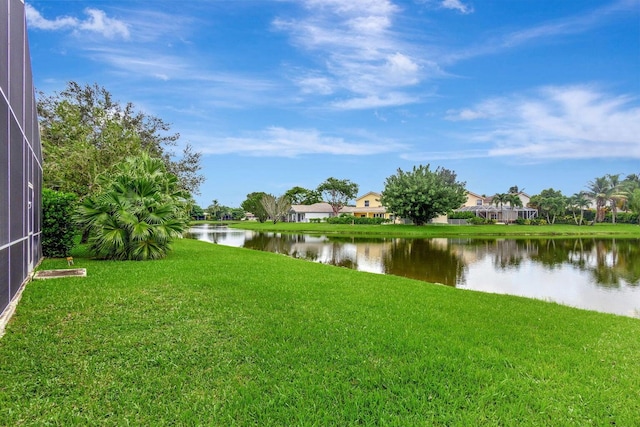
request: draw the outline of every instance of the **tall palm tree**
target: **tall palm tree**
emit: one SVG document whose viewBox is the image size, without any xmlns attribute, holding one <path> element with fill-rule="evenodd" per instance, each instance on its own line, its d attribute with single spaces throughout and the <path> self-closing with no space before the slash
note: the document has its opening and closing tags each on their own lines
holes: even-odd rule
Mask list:
<svg viewBox="0 0 640 427">
<path fill-rule="evenodd" d="M 491 201 L 491 203 L 495 205 L 500 207 L 501 215 L 501 219 L 504 220 L 503 209 L 504 204 L 508 202 L 509 200 L 509 194 L 505 193 L 496 193 L 493 197 Z"/>
<path fill-rule="evenodd" d="M 163 258 L 170 249 L 170 244 L 173 238 L 180 237 L 188 224 L 187 200 L 188 196 L 179 186 L 177 176 L 167 173 L 163 161 L 145 155 L 140 157 L 130 158 L 114 168 L 109 175 L 102 175 L 100 179 L 101 191 L 96 195 L 85 199 L 78 210 L 78 222 L 90 230 L 89 247 L 98 257 L 120 260 L 141 260 Z"/>
<path fill-rule="evenodd" d="M 523 205 L 522 201 L 518 195 L 518 193 L 513 193 L 511 192 L 507 194 L 506 198 L 506 202 L 509 204 L 511 211 L 515 211 L 513 210 L 518 207 L 522 209 Z M 517 214 L 516 213 L 515 218 L 517 218 Z"/>
<path fill-rule="evenodd" d="M 625 188 L 624 181 L 620 181 L 620 174 L 610 174 L 606 176 L 608 177 L 611 189 L 611 193 L 609 199 L 611 208 L 612 216 L 612 223 L 616 223 L 616 216 L 618 204 L 625 201 L 627 197 L 625 192 Z"/>
<path fill-rule="evenodd" d="M 611 183 L 607 176 L 596 178 L 596 179 L 588 183 L 588 189 L 585 193 L 587 196 L 592 198 L 596 203 L 596 222 L 601 222 L 604 220 L 606 203 L 610 199 L 612 192 Z"/>
</svg>

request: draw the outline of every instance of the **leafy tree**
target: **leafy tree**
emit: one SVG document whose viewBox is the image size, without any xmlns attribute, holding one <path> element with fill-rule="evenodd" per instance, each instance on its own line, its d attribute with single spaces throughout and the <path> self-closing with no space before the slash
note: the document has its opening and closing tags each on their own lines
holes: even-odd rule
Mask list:
<svg viewBox="0 0 640 427">
<path fill-rule="evenodd" d="M 123 105 L 113 100 L 112 96 L 106 89 L 95 84 L 83 86 L 75 82 L 69 82 L 65 90 L 50 96 L 41 93 L 38 102 L 44 163 L 43 178 L 45 187 L 77 194 L 81 198 L 94 193 L 97 176 L 105 173 L 125 158 L 146 153 L 153 157 L 162 159 L 168 172 L 178 176 L 181 189 L 195 193 L 205 177 L 198 174 L 200 167 L 200 153 L 195 153 L 190 145 L 186 146 L 180 159 L 174 160 L 175 156 L 171 149 L 176 146 L 180 135 L 169 133 L 170 126 L 159 118 L 136 111 L 131 103 Z"/>
<path fill-rule="evenodd" d="M 291 204 L 302 205 L 310 205 L 322 202 L 322 196 L 320 192 L 316 190 L 311 190 L 298 186 L 296 186 L 284 193 L 290 200 Z"/>
<path fill-rule="evenodd" d="M 193 204 L 192 204 L 190 209 L 189 216 L 192 218 L 199 219 L 204 217 L 205 212 L 199 205 Z"/>
<path fill-rule="evenodd" d="M 70 250 L 74 244 L 74 236 L 77 229 L 73 219 L 73 213 L 76 207 L 77 199 L 76 195 L 72 193 L 59 192 L 48 189 L 43 189 L 42 196 L 42 247 L 43 255 L 47 257 L 64 257 L 68 255 Z"/>
<path fill-rule="evenodd" d="M 139 157 L 130 157 L 107 173 L 100 175 L 97 181 L 100 186 L 100 191 L 93 195 L 85 198 L 78 210 L 78 221 L 90 231 L 90 249 L 99 257 L 118 260 L 143 260 L 163 258 L 169 250 L 172 239 L 180 236 L 188 225 L 188 211 L 186 205 L 188 194 L 180 188 L 177 177 L 168 173 L 162 160 L 144 155 Z"/>
<path fill-rule="evenodd" d="M 337 216 L 340 210 L 352 199 L 356 197 L 359 189 L 358 185 L 346 179 L 341 180 L 333 177 L 332 176 L 318 186 L 317 191 L 322 194 L 325 201 L 331 205 L 334 216 Z"/>
<path fill-rule="evenodd" d="M 270 194 L 265 194 L 261 201 L 262 206 L 274 224 L 286 217 L 287 214 L 291 207 L 291 203 L 286 195 L 276 197 Z"/>
<path fill-rule="evenodd" d="M 261 192 L 254 192 L 249 194 L 248 193 L 246 200 L 241 203 L 241 206 L 244 212 L 250 212 L 255 215 L 259 222 L 264 223 L 268 219 L 268 215 L 261 203 L 262 199 L 267 193 Z"/>
<path fill-rule="evenodd" d="M 429 165 L 421 165 L 408 172 L 398 169 L 397 174 L 391 176 L 386 179 L 385 186 L 381 196 L 381 203 L 398 216 L 410 219 L 417 225 L 422 225 L 439 215 L 445 214 L 461 206 L 466 200 L 465 182 L 456 182 L 456 174 L 452 171 L 438 167 L 435 171 L 431 171 Z"/>
<path fill-rule="evenodd" d="M 541 215 L 545 215 L 549 224 L 554 224 L 557 216 L 564 214 L 567 206 L 567 198 L 562 195 L 561 191 L 551 188 L 544 190 L 538 195 L 533 196 L 531 199 L 532 205 L 537 207 L 539 210 Z"/>
<path fill-rule="evenodd" d="M 231 219 L 234 220 L 241 220 L 245 217 L 245 213 L 244 209 L 240 208 L 231 208 Z"/>
</svg>

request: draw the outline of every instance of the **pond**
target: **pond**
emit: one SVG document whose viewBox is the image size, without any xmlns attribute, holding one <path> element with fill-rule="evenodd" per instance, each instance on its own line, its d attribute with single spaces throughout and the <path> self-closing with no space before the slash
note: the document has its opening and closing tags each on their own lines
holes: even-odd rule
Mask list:
<svg viewBox="0 0 640 427">
<path fill-rule="evenodd" d="M 273 252 L 304 259 L 368 272 L 401 276 L 465 289 L 530 297 L 586 309 L 640 318 L 640 239 L 550 238 L 521 239 L 479 238 L 435 238 L 425 239 L 316 236 L 298 234 L 264 233 L 204 225 L 190 228 L 189 237 L 223 245 Z"/>
</svg>

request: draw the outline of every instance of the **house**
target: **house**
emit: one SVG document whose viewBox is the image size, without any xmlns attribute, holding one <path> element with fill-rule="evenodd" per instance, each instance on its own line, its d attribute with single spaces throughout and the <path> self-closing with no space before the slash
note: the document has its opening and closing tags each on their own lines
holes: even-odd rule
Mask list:
<svg viewBox="0 0 640 427">
<path fill-rule="evenodd" d="M 308 205 L 292 205 L 289 211 L 287 218 L 287 222 L 311 222 L 311 220 L 323 220 L 329 217 L 335 216 L 331 204 L 324 202 Z M 354 207 L 345 206 L 338 212 L 341 214 L 353 214 Z"/>
<path fill-rule="evenodd" d="M 466 200 L 461 206 L 458 210 L 468 207 L 480 207 L 488 205 L 487 198 L 483 196 L 473 192 L 467 190 L 466 195 Z M 433 219 L 430 223 L 443 224 L 448 224 L 448 217 L 445 213 L 445 215 L 440 215 Z"/>
<path fill-rule="evenodd" d="M 499 222 L 514 222 L 517 218 L 530 219 L 537 218 L 538 213 L 537 209 L 526 207 L 530 202 L 531 197 L 527 194 L 523 192 L 516 193 L 522 204 L 522 207 L 511 206 L 509 203 L 501 205 L 493 202 L 494 197 L 481 197 L 474 193 L 468 192 L 467 203 L 455 211 L 460 212 L 468 211 L 474 212 L 476 216 L 489 220 L 493 220 Z M 475 205 L 473 202 L 475 199 Z"/>
<path fill-rule="evenodd" d="M 2 1 L 0 33 L 0 77 L 0 146 L 0 336 L 6 321 L 11 315 L 23 289 L 35 267 L 42 259 L 41 242 L 42 159 L 37 110 L 32 76 L 25 16 L 25 3 L 20 0 Z"/>
<path fill-rule="evenodd" d="M 381 194 L 374 192 L 369 192 L 356 199 L 356 205 L 353 211 L 353 215 L 357 217 L 370 218 L 383 218 L 393 220 L 393 215 L 387 212 L 386 208 L 380 203 Z"/>
</svg>

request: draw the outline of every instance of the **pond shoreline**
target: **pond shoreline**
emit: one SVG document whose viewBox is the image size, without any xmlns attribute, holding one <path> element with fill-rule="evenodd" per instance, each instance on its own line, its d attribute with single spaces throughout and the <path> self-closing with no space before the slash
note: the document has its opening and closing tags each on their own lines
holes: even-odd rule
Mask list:
<svg viewBox="0 0 640 427">
<path fill-rule="evenodd" d="M 640 242 L 640 238 L 567 236 L 506 237 L 496 236 L 385 237 L 372 235 L 311 234 L 256 231 L 202 224 L 191 228 L 192 238 L 222 245 L 276 253 L 313 262 L 338 266 L 365 272 L 405 277 L 431 283 L 439 283 L 452 287 L 491 293 L 507 294 L 556 302 L 566 305 L 632 317 L 640 317 L 640 266 Z"/>
</svg>

